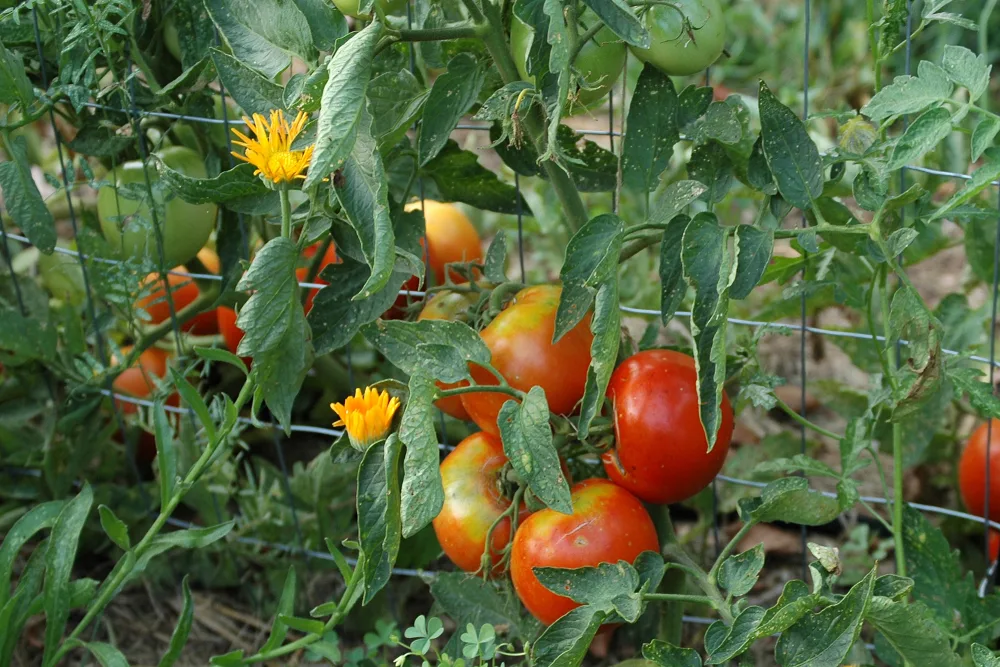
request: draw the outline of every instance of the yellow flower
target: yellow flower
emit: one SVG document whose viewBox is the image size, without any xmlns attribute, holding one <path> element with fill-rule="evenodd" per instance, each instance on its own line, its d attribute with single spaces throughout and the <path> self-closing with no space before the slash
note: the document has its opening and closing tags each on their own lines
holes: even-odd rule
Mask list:
<svg viewBox="0 0 1000 667">
<path fill-rule="evenodd" d="M 271 111 L 269 122 L 262 114 L 254 114 L 252 119 L 244 117 L 244 121 L 257 138 L 252 139 L 234 128 L 233 132 L 240 140 L 232 143 L 245 149 L 245 155 L 233 152 L 234 156 L 257 167 L 254 175 L 259 175 L 274 184 L 286 183 L 296 179 L 304 179 L 303 171 L 308 167 L 314 149 L 311 145 L 302 150 L 292 150 L 291 146 L 304 127 L 308 117 L 300 110 L 290 125 L 281 110 Z"/>
<path fill-rule="evenodd" d="M 387 391 L 380 391 L 368 386 L 363 393 L 357 388 L 355 395 L 347 397 L 343 404 L 339 403 L 331 404 L 331 408 L 340 418 L 332 425 L 345 427 L 351 442 L 355 448 L 362 450 L 384 438 L 389 431 L 394 415 L 400 406 L 399 398 L 390 397 Z"/>
</svg>

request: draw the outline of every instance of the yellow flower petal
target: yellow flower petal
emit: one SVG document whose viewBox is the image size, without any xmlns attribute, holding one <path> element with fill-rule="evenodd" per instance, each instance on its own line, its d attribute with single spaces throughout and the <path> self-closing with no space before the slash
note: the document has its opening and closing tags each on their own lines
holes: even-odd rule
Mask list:
<svg viewBox="0 0 1000 667">
<path fill-rule="evenodd" d="M 282 110 L 272 110 L 267 118 L 257 112 L 250 118 L 244 116 L 243 120 L 254 135 L 253 139 L 234 128 L 233 132 L 238 139 L 232 143 L 245 149 L 243 154 L 232 153 L 238 158 L 254 165 L 258 169 L 255 173 L 276 184 L 304 178 L 303 172 L 308 168 L 314 147 L 310 146 L 300 150 L 292 150 L 291 145 L 304 128 L 309 116 L 299 111 L 290 125 Z"/>
<path fill-rule="evenodd" d="M 352 445 L 361 450 L 385 438 L 391 427 L 393 418 L 400 406 L 399 398 L 392 397 L 385 391 L 380 391 L 368 386 L 363 392 L 358 388 L 353 396 L 348 396 L 343 403 L 330 404 L 339 419 L 332 425 L 345 427 Z"/>
</svg>

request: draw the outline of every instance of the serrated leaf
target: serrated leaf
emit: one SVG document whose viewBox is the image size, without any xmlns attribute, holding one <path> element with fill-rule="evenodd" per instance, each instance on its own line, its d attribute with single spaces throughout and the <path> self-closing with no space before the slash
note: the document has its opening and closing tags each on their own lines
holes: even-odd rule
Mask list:
<svg viewBox="0 0 1000 667">
<path fill-rule="evenodd" d="M 43 590 L 43 607 L 46 619 L 44 638 L 44 661 L 51 661 L 60 643 L 70 612 L 69 600 L 70 596 L 72 569 L 75 562 L 80 536 L 93 502 L 93 492 L 89 483 L 85 483 L 80 493 L 64 505 L 54 523 L 45 554 L 45 574 Z"/>
<path fill-rule="evenodd" d="M 674 217 L 668 224 L 660 244 L 660 255 L 659 274 L 661 285 L 661 321 L 664 327 L 671 320 L 684 299 L 687 289 L 684 277 L 681 253 L 683 245 L 683 238 L 684 232 L 690 222 L 690 218 L 685 215 Z"/>
<path fill-rule="evenodd" d="M 759 498 L 740 500 L 740 515 L 757 522 L 769 522 L 778 521 L 813 526 L 826 524 L 840 514 L 840 508 L 838 502 L 808 488 L 808 480 L 800 477 L 786 477 L 770 483 L 765 487 Z"/>
<path fill-rule="evenodd" d="M 660 639 L 655 639 L 643 645 L 642 650 L 642 656 L 659 667 L 702 667 L 702 660 L 698 652 L 692 649 L 678 647 Z"/>
<path fill-rule="evenodd" d="M 160 176 L 173 193 L 183 200 L 191 204 L 220 203 L 244 197 L 258 196 L 268 194 L 268 190 L 259 177 L 253 175 L 255 167 L 245 162 L 212 178 L 193 178 L 173 169 L 161 162 L 158 167 Z"/>
<path fill-rule="evenodd" d="M 859 635 L 864 620 L 871 606 L 875 575 L 874 569 L 859 582 L 837 603 L 817 613 L 806 616 L 783 633 L 779 639 L 775 651 L 775 656 L 779 663 L 786 667 L 839 667 Z"/>
<path fill-rule="evenodd" d="M 707 635 L 705 643 L 710 655 L 707 664 L 724 664 L 745 651 L 750 645 L 756 634 L 756 630 L 765 614 L 765 610 L 758 606 L 749 606 L 739 613 L 725 635 L 721 637 L 721 630 L 717 630 L 720 636 L 713 638 L 712 642 Z"/>
<path fill-rule="evenodd" d="M 431 593 L 438 604 L 454 619 L 460 619 L 478 625 L 486 623 L 493 625 L 508 626 L 518 629 L 522 621 L 517 612 L 517 605 L 513 600 L 505 596 L 488 581 L 481 578 L 470 578 L 467 573 L 457 572 L 440 572 L 430 584 Z"/>
<path fill-rule="evenodd" d="M 364 603 L 366 604 L 387 584 L 399 550 L 401 531 L 398 461 L 401 451 L 400 442 L 396 434 L 391 434 L 386 441 L 374 444 L 366 451 L 358 471 L 357 502 L 358 527 L 362 552 L 365 556 L 364 563 Z"/>
<path fill-rule="evenodd" d="M 709 452 L 715 446 L 722 418 L 721 406 L 723 386 L 725 379 L 725 345 L 728 308 L 728 289 L 731 279 L 730 258 L 728 254 L 727 236 L 713 214 L 701 213 L 692 220 L 684 231 L 681 254 L 685 277 L 695 291 L 695 301 L 690 322 L 695 345 L 695 360 L 698 374 L 697 389 L 699 397 L 701 422 L 706 434 Z"/>
<path fill-rule="evenodd" d="M 558 454 L 553 443 L 552 432 L 549 423 L 549 412 L 544 390 L 536 385 L 525 396 L 522 402 L 511 400 L 504 403 L 499 412 L 497 421 L 505 453 L 513 468 L 536 496 L 549 507 L 564 514 L 573 514 L 569 485 L 562 471 Z"/>
<path fill-rule="evenodd" d="M 921 603 L 896 602 L 884 597 L 874 597 L 866 619 L 898 653 L 908 662 L 915 665 L 933 665 L 937 667 L 960 667 L 966 663 L 951 649 L 951 640 L 933 620 L 927 608 Z"/>
<path fill-rule="evenodd" d="M 182 607 L 172 634 L 168 648 L 158 663 L 158 667 L 171 667 L 177 662 L 188 640 L 194 617 L 194 604 L 189 584 L 189 575 L 185 575 L 182 581 Z"/>
<path fill-rule="evenodd" d="M 992 184 L 1000 175 L 1000 148 L 995 147 L 986 150 L 984 164 L 973 172 L 971 179 L 967 180 L 964 188 L 955 193 L 949 200 L 932 214 L 928 222 L 939 219 L 959 206 L 971 200 Z"/>
<path fill-rule="evenodd" d="M 986 647 L 980 644 L 973 643 L 971 649 L 971 653 L 975 667 L 1000 667 L 1000 658 L 998 658 Z"/>
<path fill-rule="evenodd" d="M 964 47 L 951 44 L 945 44 L 942 62 L 942 68 L 953 82 L 968 89 L 970 102 L 974 102 L 982 96 L 987 90 L 992 67 L 987 61 L 986 56 L 982 54 L 978 55 Z"/>
<path fill-rule="evenodd" d="M 296 54 L 308 62 L 315 53 L 308 24 L 301 12 L 292 3 L 279 0 L 205 0 L 205 5 L 219 31 L 231 48 L 235 59 L 263 73 L 264 77 L 273 78 L 291 64 L 291 55 Z"/>
<path fill-rule="evenodd" d="M 470 53 L 459 53 L 449 62 L 447 71 L 436 78 L 424 105 L 423 121 L 420 127 L 417 144 L 420 166 L 426 165 L 445 145 L 460 119 L 466 114 L 477 99 L 486 77 L 486 70 Z"/>
<path fill-rule="evenodd" d="M 728 193 L 734 179 L 732 162 L 725 148 L 717 142 L 712 141 L 697 145 L 693 149 L 687 167 L 689 177 L 703 184 L 707 187 L 704 197 L 709 203 L 717 203 L 722 201 Z"/>
<path fill-rule="evenodd" d="M 735 236 L 736 268 L 735 275 L 730 290 L 730 296 L 735 299 L 744 299 L 749 296 L 753 289 L 760 281 L 770 262 L 773 249 L 774 239 L 773 231 L 762 229 L 748 225 L 741 225 L 737 227 Z"/>
<path fill-rule="evenodd" d="M 324 88 L 317 128 L 315 147 L 303 187 L 307 188 L 318 183 L 345 162 L 350 155 L 356 139 L 369 83 L 375 48 L 383 32 L 382 23 L 374 21 L 357 33 L 338 49 L 328 64 L 329 78 Z"/>
<path fill-rule="evenodd" d="M 531 647 L 531 664 L 537 667 L 567 667 L 581 663 L 601 624 L 607 616 L 587 605 L 575 608 L 557 620 L 547 628 Z"/>
<path fill-rule="evenodd" d="M 954 387 L 955 397 L 968 396 L 969 402 L 983 418 L 995 418 L 1000 419 L 1000 400 L 994 394 L 993 388 L 990 383 L 983 380 L 983 373 L 977 369 L 967 368 L 956 368 L 948 367 L 947 376 Z"/>
<path fill-rule="evenodd" d="M 395 365 L 409 375 L 423 374 L 428 376 L 428 371 L 434 369 L 420 353 L 420 346 L 432 344 L 453 347 L 459 354 L 461 361 L 448 370 L 449 374 L 434 378 L 447 382 L 456 382 L 468 376 L 467 363 L 472 362 L 482 366 L 489 366 L 491 354 L 481 337 L 465 323 L 442 320 L 421 320 L 413 323 L 395 320 L 379 320 L 361 328 L 365 338 Z"/>
<path fill-rule="evenodd" d="M 349 31 L 349 27 L 345 18 L 335 6 L 322 0 L 293 0 L 306 19 L 310 29 L 315 47 L 320 50 L 331 52 L 335 50 L 338 40 L 347 35 Z"/>
<path fill-rule="evenodd" d="M 560 296 L 553 336 L 553 344 L 579 323 L 588 313 L 593 302 L 595 288 L 617 274 L 618 259 L 624 232 L 624 223 L 614 214 L 604 214 L 591 219 L 573 235 L 569 242 L 560 276 L 564 286 Z"/>
<path fill-rule="evenodd" d="M 742 596 L 748 593 L 756 583 L 764 563 L 764 555 L 763 544 L 759 544 L 755 547 L 742 553 L 731 556 L 724 561 L 718 573 L 718 582 L 720 586 L 734 596 Z"/>
<path fill-rule="evenodd" d="M 246 114 L 251 117 L 256 113 L 268 118 L 272 110 L 284 110 L 283 93 L 282 87 L 252 69 L 239 60 L 217 49 L 211 49 L 211 57 L 221 82 L 233 99 Z M 235 127 L 237 124 L 237 119 L 230 119 Z M 253 178 L 259 183 L 259 179 Z"/>
<path fill-rule="evenodd" d="M 353 299 L 367 299 L 374 293 L 384 288 L 390 279 L 395 263 L 395 237 L 389 211 L 388 185 L 382 159 L 371 133 L 372 119 L 366 110 L 362 108 L 356 128 L 355 142 L 343 166 L 341 179 L 334 179 L 336 195 L 348 219 L 358 236 L 365 259 L 371 269 L 369 278 Z"/>
<path fill-rule="evenodd" d="M 395 72 L 385 72 L 373 78 L 367 90 L 367 111 L 373 119 L 372 133 L 375 137 L 380 151 L 384 153 L 398 144 L 421 116 L 429 92 L 408 69 Z"/>
<path fill-rule="evenodd" d="M 0 187 L 7 212 L 16 225 L 21 229 L 35 247 L 44 253 L 50 253 L 55 246 L 56 240 L 55 220 L 45 204 L 31 174 L 27 153 L 27 144 L 24 136 L 16 136 L 6 142 L 5 146 L 10 152 L 8 161 L 0 163 Z"/>
<path fill-rule="evenodd" d="M 760 87 L 760 109 L 762 146 L 768 165 L 783 198 L 796 207 L 807 211 L 823 191 L 823 171 L 818 149 L 809 135 L 805 126 L 798 116 L 776 98 L 762 81 Z"/>
<path fill-rule="evenodd" d="M 641 48 L 648 48 L 650 44 L 650 37 L 649 33 L 630 6 L 621 0 L 583 0 L 585 4 L 597 15 L 606 26 L 626 43 Z"/>
<path fill-rule="evenodd" d="M 462 150 L 454 140 L 449 139 L 435 158 L 421 168 L 421 173 L 433 179 L 442 201 L 456 201 L 465 203 L 480 209 L 509 214 L 523 213 L 531 216 L 531 210 L 526 201 L 514 187 L 500 180 L 495 173 L 479 164 L 477 156 L 469 151 Z"/>
<path fill-rule="evenodd" d="M 411 537 L 431 522 L 440 512 L 444 501 L 437 434 L 434 427 L 433 398 L 436 389 L 433 381 L 427 377 L 419 374 L 412 374 L 409 381 L 409 394 L 403 414 L 398 437 L 406 448 L 403 469 L 403 478 L 401 490 L 401 517 L 403 537 Z"/>
<path fill-rule="evenodd" d="M 487 280 L 496 284 L 501 284 L 507 281 L 505 272 L 505 268 L 507 252 L 506 239 L 506 233 L 502 230 L 498 230 L 491 242 L 487 251 L 484 262 L 484 274 Z"/>
<path fill-rule="evenodd" d="M 946 73 L 938 66 L 928 61 L 921 61 L 918 66 L 918 76 L 899 76 L 894 79 L 893 83 L 882 88 L 861 111 L 867 117 L 877 122 L 901 115 L 916 113 L 951 97 L 953 86 Z"/>
<path fill-rule="evenodd" d="M 588 368 L 584 394 L 581 403 L 578 427 L 582 435 L 586 435 L 594 418 L 598 415 L 603 404 L 607 387 L 616 362 L 621 339 L 621 317 L 618 276 L 611 277 L 598 288 L 595 298 L 594 314 L 591 320 L 591 331 L 593 338 L 591 345 L 591 362 Z"/>
<path fill-rule="evenodd" d="M 651 65 L 645 65 L 639 76 L 631 101 L 627 122 L 628 129 L 622 149 L 622 177 L 625 185 L 643 194 L 653 190 L 673 154 L 673 147 L 680 138 L 677 120 L 678 96 L 670 78 Z"/>
<path fill-rule="evenodd" d="M 538 567 L 531 569 L 544 587 L 560 596 L 569 598 L 577 603 L 590 605 L 595 609 L 609 614 L 618 611 L 623 603 L 623 598 L 631 598 L 638 603 L 639 599 L 636 592 L 640 583 L 638 574 L 631 564 L 620 559 L 617 563 L 601 563 L 593 567 L 582 567 L 571 569 L 548 567 Z M 620 614 L 628 622 L 634 622 L 637 618 L 638 606 L 634 606 L 632 610 L 636 612 L 635 618 Z"/>
<path fill-rule="evenodd" d="M 9 104 L 19 104 L 22 110 L 27 110 L 34 98 L 33 89 L 23 62 L 0 42 L 0 103 Z"/>
<path fill-rule="evenodd" d="M 937 107 L 928 110 L 917 118 L 906 130 L 896 143 L 893 149 L 887 168 L 892 171 L 916 162 L 928 152 L 932 150 L 952 132 L 951 112 L 947 108 Z"/>
<path fill-rule="evenodd" d="M 1000 119 L 995 116 L 986 116 L 977 124 L 973 132 L 971 140 L 971 159 L 974 163 L 983 155 L 986 150 L 994 145 L 994 140 L 1000 130 Z"/>
</svg>

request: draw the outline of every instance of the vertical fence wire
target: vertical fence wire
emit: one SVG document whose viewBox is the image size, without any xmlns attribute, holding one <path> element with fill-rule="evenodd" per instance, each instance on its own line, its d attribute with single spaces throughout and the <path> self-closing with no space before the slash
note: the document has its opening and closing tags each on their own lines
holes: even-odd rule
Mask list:
<svg viewBox="0 0 1000 667">
<path fill-rule="evenodd" d="M 800 413 L 803 417 L 806 413 L 807 397 L 806 391 L 807 383 L 807 330 L 808 318 L 806 293 L 804 289 L 800 297 L 800 319 L 801 329 L 799 345 L 800 379 Z M 809 108 L 810 64 L 811 0 L 804 0 L 804 37 L 802 57 L 803 71 L 803 122 L 808 124 Z M 803 581 L 808 577 L 808 560 L 807 529 L 803 524 L 800 528 L 801 556 L 801 570 Z M 807 432 L 804 423 L 799 425 L 800 435 L 800 452 L 805 456 L 807 445 Z M 803 282 L 808 279 L 808 253 L 803 249 L 804 263 L 802 273 Z M 808 227 L 808 219 L 803 211 L 801 222 L 802 227 Z"/>
</svg>

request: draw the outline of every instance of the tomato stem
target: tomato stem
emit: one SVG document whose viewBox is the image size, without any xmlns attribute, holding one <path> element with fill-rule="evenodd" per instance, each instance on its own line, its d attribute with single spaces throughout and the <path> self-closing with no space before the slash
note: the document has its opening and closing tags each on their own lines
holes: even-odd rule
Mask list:
<svg viewBox="0 0 1000 667">
<path fill-rule="evenodd" d="M 774 397 L 777 407 L 787 414 L 788 416 L 801 425 L 822 435 L 833 439 L 839 442 L 844 436 L 835 433 L 820 426 L 809 420 L 791 407 L 775 395 Z"/>
<path fill-rule="evenodd" d="M 289 194 L 287 186 L 283 185 L 279 189 L 280 200 L 281 204 L 281 235 L 285 238 L 291 238 L 291 206 Z"/>
<path fill-rule="evenodd" d="M 499 385 L 474 385 L 445 390 L 439 390 L 437 393 L 437 398 L 441 398 L 465 394 L 482 392 L 491 393 L 503 393 L 518 399 L 523 399 L 525 393 L 505 384 Z"/>
</svg>

